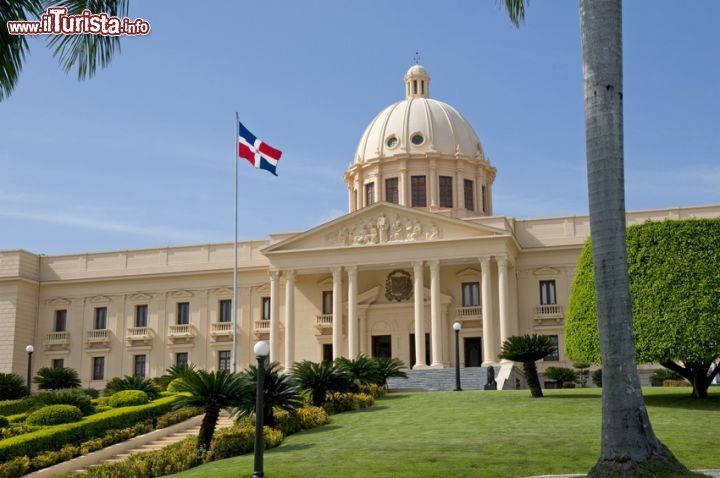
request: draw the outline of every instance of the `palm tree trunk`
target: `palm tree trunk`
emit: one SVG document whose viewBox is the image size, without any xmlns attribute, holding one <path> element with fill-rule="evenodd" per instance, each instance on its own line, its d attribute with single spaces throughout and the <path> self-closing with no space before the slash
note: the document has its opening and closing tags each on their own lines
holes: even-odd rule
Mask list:
<svg viewBox="0 0 720 478">
<path fill-rule="evenodd" d="M 530 390 L 532 398 L 539 398 L 544 396 L 539 381 L 536 364 L 533 360 L 533 362 L 523 362 L 523 367 L 527 383 Z"/>
<path fill-rule="evenodd" d="M 197 448 L 209 451 L 219 415 L 220 408 L 207 406 L 205 410 L 205 413 L 198 436 L 197 444 Z"/>
<path fill-rule="evenodd" d="M 622 41 L 622 0 L 580 0 L 580 8 L 585 97 L 586 146 L 590 220 L 597 303 L 597 312 L 603 375 L 601 454 L 589 476 L 652 476 L 652 470 L 683 472 L 688 471 L 657 438 L 652 429 L 643 400 L 637 372 L 627 265 L 624 189 Z"/>
</svg>

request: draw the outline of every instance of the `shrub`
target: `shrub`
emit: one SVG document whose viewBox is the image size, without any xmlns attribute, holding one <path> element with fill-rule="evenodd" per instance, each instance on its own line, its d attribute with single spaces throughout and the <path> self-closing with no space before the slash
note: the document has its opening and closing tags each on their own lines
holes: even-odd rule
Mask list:
<svg viewBox="0 0 720 478">
<path fill-rule="evenodd" d="M 157 428 L 164 428 L 176 424 L 203 413 L 204 409 L 201 407 L 183 407 L 183 408 L 169 412 L 161 416 L 157 420 Z"/>
<path fill-rule="evenodd" d="M 87 417 L 79 422 L 64 424 L 42 429 L 0 441 L 0 462 L 22 455 L 34 456 L 44 451 L 56 450 L 60 444 L 70 443 L 77 444 L 92 438 L 101 437 L 110 430 L 116 430 L 124 427 L 147 426 L 144 422 L 155 418 L 171 410 L 173 403 L 177 400 L 176 396 L 157 400 L 147 405 L 114 409 Z"/>
<path fill-rule="evenodd" d="M 100 391 L 94 388 L 90 387 L 82 389 L 85 393 L 87 395 L 92 399 L 96 399 L 100 397 Z"/>
<path fill-rule="evenodd" d="M 370 406 L 374 403 L 374 399 L 370 395 L 359 393 L 361 394 L 335 392 L 329 396 L 323 407 L 327 412 L 329 414 L 335 414 L 358 409 L 359 408 L 365 408 Z"/>
<path fill-rule="evenodd" d="M 112 379 L 106 384 L 105 393 L 107 395 L 112 395 L 118 392 L 126 390 L 139 390 L 145 392 L 150 399 L 153 400 L 159 397 L 160 389 L 149 379 L 144 379 L 139 377 L 129 376 L 127 375 L 121 378 L 117 377 Z"/>
<path fill-rule="evenodd" d="M 357 408 L 368 408 L 374 405 L 375 400 L 373 396 L 365 393 L 358 393 L 360 394 L 355 394 L 354 399 L 357 404 Z"/>
<path fill-rule="evenodd" d="M 9 426 L 10 423 L 8 419 L 4 416 L 0 415 L 0 428 L 4 428 Z"/>
<path fill-rule="evenodd" d="M 576 388 L 576 383 L 571 381 L 572 382 L 563 382 L 562 387 L 564 389 L 572 389 Z"/>
<path fill-rule="evenodd" d="M 588 381 L 590 372 L 589 373 L 589 368 L 591 364 L 583 362 L 577 362 L 573 363 L 573 368 L 577 369 L 577 383 L 584 389 L 587 385 Z"/>
<path fill-rule="evenodd" d="M 62 389 L 43 391 L 33 395 L 31 399 L 34 404 L 43 405 L 55 405 L 60 404 L 73 405 L 80 409 L 83 415 L 91 415 L 95 410 L 90 398 L 83 390 L 76 388 Z"/>
<path fill-rule="evenodd" d="M 33 382 L 37 384 L 39 389 L 44 390 L 53 390 L 69 388 L 78 388 L 82 385 L 77 372 L 74 368 L 64 367 L 57 368 L 49 367 L 44 367 L 39 369 L 36 375 L 33 379 Z"/>
<path fill-rule="evenodd" d="M 112 395 L 108 403 L 110 406 L 115 408 L 132 406 L 145 404 L 149 402 L 148 394 L 140 390 L 123 390 Z"/>
<path fill-rule="evenodd" d="M 662 386 L 665 387 L 686 387 L 690 385 L 686 380 L 676 380 L 668 379 L 663 381 Z"/>
<path fill-rule="evenodd" d="M 252 452 L 254 448 L 254 442 L 255 430 L 254 426 L 243 426 L 239 427 L 233 427 L 221 430 L 216 433 L 213 439 L 210 450 L 213 459 L 218 460 L 232 457 Z M 266 449 L 272 448 L 278 446 L 284 438 L 281 431 L 268 427 L 264 427 L 263 432 L 264 445 Z"/>
<path fill-rule="evenodd" d="M 665 386 L 663 381 L 670 380 L 685 380 L 680 374 L 668 369 L 664 368 L 656 371 L 650 376 L 650 382 L 653 387 Z"/>
<path fill-rule="evenodd" d="M 593 384 L 594 384 L 598 387 L 602 387 L 602 369 L 598 369 L 594 371 L 593 371 L 591 376 Z"/>
<path fill-rule="evenodd" d="M 4 463 L 0 463 L 0 477 L 19 477 L 25 475 L 30 467 L 30 461 L 27 456 L 23 456 L 15 458 Z"/>
<path fill-rule="evenodd" d="M 26 396 L 29 392 L 22 377 L 14 373 L 0 373 L 0 401 L 11 400 L 16 400 Z"/>
<path fill-rule="evenodd" d="M 555 367 L 551 366 L 546 369 L 544 374 L 546 378 L 556 381 L 558 388 L 566 388 L 562 385 L 566 382 L 575 382 L 577 379 L 577 373 L 573 369 L 562 367 Z"/>
<path fill-rule="evenodd" d="M 81 420 L 83 415 L 81 411 L 78 407 L 71 405 L 60 404 L 46 406 L 35 411 L 28 416 L 25 422 L 30 425 L 54 425 L 75 422 Z"/>
<path fill-rule="evenodd" d="M 360 386 L 360 392 L 370 395 L 374 398 L 381 398 L 387 396 L 387 390 L 386 386 L 374 384 L 365 384 Z"/>
<path fill-rule="evenodd" d="M 275 421 L 273 428 L 280 430 L 284 436 L 289 436 L 301 430 L 301 425 L 296 415 L 292 414 L 285 410 L 277 410 L 273 412 Z"/>
<path fill-rule="evenodd" d="M 307 406 L 299 408 L 296 412 L 296 415 L 301 428 L 304 429 L 311 429 L 329 423 L 329 416 L 325 409 L 321 407 Z"/>
<path fill-rule="evenodd" d="M 0 415 L 8 416 L 26 412 L 29 408 L 31 403 L 27 397 L 23 399 L 11 400 L 0 401 Z"/>
</svg>

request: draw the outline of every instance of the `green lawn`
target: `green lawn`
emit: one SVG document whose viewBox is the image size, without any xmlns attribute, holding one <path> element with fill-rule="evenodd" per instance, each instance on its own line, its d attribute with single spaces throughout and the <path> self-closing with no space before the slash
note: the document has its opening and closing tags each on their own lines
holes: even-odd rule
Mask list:
<svg viewBox="0 0 720 478">
<path fill-rule="evenodd" d="M 280 447 L 265 452 L 265 469 L 266 478 L 339 478 L 376 476 L 397 478 L 450 477 L 521 477 L 534 475 L 585 472 L 593 465 L 599 454 L 600 418 L 600 389 L 575 389 L 571 390 L 547 390 L 545 398 L 531 399 L 528 391 L 480 392 L 436 392 L 391 394 L 369 409 L 333 416 L 329 425 L 287 437 Z M 645 388 L 649 413 L 656 433 L 684 464 L 693 469 L 720 468 L 720 456 L 715 452 L 719 434 L 720 391 L 711 390 L 710 398 L 703 401 L 687 398 L 691 389 Z M 254 457 L 246 455 L 208 464 L 174 476 L 182 477 L 251 477 Z"/>
</svg>

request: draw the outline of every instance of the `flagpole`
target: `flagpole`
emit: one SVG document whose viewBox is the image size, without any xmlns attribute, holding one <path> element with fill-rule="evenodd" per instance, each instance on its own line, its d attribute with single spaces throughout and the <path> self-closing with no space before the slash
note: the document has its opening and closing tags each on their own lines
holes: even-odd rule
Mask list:
<svg viewBox="0 0 720 478">
<path fill-rule="evenodd" d="M 232 311 L 233 335 L 233 360 L 232 369 L 233 373 L 237 373 L 237 313 L 238 309 L 237 296 L 237 291 L 238 287 L 237 280 L 237 273 L 238 263 L 237 253 L 238 231 L 238 157 L 239 153 L 238 148 L 238 138 L 239 116 L 236 111 L 236 119 L 234 127 L 234 152 L 235 174 L 234 203 L 234 236 L 233 249 L 234 255 L 233 278 L 233 307 Z"/>
</svg>

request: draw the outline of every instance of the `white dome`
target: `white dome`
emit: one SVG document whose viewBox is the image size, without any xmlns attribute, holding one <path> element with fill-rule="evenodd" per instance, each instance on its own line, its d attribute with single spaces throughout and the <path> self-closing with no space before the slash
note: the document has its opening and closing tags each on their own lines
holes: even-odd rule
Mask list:
<svg viewBox="0 0 720 478">
<path fill-rule="evenodd" d="M 366 129 L 360 140 L 355 157 L 355 163 L 362 163 L 395 156 L 420 155 L 425 158 L 427 154 L 446 156 L 445 155 L 485 161 L 483 150 L 475 131 L 465 118 L 453 107 L 445 103 L 429 98 L 429 75 L 421 65 L 415 65 L 410 68 L 405 76 L 406 98 L 387 107 L 374 118 Z"/>
</svg>

